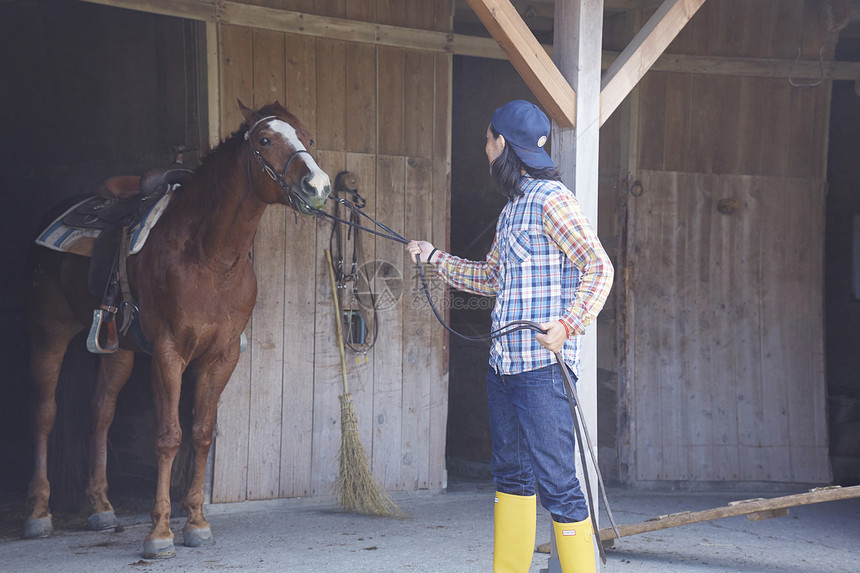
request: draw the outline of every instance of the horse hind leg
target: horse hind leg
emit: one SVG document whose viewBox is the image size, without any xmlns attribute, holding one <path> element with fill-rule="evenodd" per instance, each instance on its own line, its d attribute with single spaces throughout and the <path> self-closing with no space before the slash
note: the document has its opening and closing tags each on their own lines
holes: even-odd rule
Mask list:
<svg viewBox="0 0 860 573">
<path fill-rule="evenodd" d="M 194 403 L 194 419 L 192 431 L 193 449 L 194 453 L 192 475 L 187 492 L 182 504 L 187 514 L 187 520 L 183 530 L 184 545 L 191 547 L 214 544 L 211 528 L 203 513 L 205 468 L 212 441 L 214 422 L 219 398 L 233 371 L 238 360 L 239 347 L 238 340 L 236 345 L 214 362 L 204 362 L 208 367 L 197 369 Z"/>
<path fill-rule="evenodd" d="M 50 485 L 47 474 L 48 460 L 48 437 L 53 428 L 57 412 L 56 391 L 61 367 L 69 342 L 82 328 L 78 323 L 56 321 L 52 323 L 32 325 L 31 348 L 31 375 L 35 390 L 33 415 L 34 471 L 28 487 L 28 503 L 29 513 L 24 526 L 24 538 L 47 537 L 52 531 L 52 515 L 50 509 Z"/>
<path fill-rule="evenodd" d="M 108 499 L 108 486 L 106 474 L 108 432 L 113 421 L 118 394 L 129 378 L 134 364 L 134 352 L 120 348 L 115 354 L 102 355 L 99 361 L 96 389 L 93 400 L 92 446 L 90 456 L 90 471 L 89 482 L 86 493 L 91 512 L 87 522 L 88 528 L 92 530 L 102 530 L 114 528 L 118 525 L 114 510 Z"/>
</svg>

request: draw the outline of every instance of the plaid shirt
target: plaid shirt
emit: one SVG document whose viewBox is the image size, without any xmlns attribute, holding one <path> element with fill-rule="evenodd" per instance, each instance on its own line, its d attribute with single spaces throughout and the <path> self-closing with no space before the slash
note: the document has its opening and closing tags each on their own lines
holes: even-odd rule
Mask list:
<svg viewBox="0 0 860 573">
<path fill-rule="evenodd" d="M 492 328 L 496 329 L 514 320 L 530 320 L 540 323 L 561 320 L 570 334 L 562 349 L 563 359 L 578 377 L 580 337 L 602 308 L 612 284 L 614 269 L 597 236 L 585 217 L 574 194 L 560 182 L 534 179 L 525 175 L 520 186 L 524 195 L 508 202 L 499 216 L 494 243 L 485 261 L 468 261 L 443 252 L 436 258 L 437 274 L 445 281 L 461 291 L 497 297 L 492 314 Z M 489 364 L 500 374 L 514 374 L 547 366 L 555 362 L 554 355 L 536 342 L 534 331 L 520 330 L 492 341 Z"/>
</svg>

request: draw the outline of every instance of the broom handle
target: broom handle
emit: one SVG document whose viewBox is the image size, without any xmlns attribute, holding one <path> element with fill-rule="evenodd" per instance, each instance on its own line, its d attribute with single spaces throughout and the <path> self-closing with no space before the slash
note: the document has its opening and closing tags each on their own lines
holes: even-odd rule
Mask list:
<svg viewBox="0 0 860 573">
<path fill-rule="evenodd" d="M 325 252 L 333 297 L 335 312 L 336 331 L 338 343 L 338 347 L 340 356 L 341 370 L 344 396 L 348 394 L 348 386 L 344 345 L 343 341 L 341 317 L 334 272 L 333 264 L 330 251 L 326 248 Z"/>
</svg>

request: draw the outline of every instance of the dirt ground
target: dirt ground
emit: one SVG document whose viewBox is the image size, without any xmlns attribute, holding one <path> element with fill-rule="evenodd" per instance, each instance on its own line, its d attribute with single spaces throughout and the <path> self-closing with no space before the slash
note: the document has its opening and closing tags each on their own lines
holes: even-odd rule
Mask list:
<svg viewBox="0 0 860 573">
<path fill-rule="evenodd" d="M 53 536 L 38 540 L 20 540 L 24 501 L 3 495 L 0 537 L 0 571 L 23 573 L 53 571 L 76 573 L 144 571 L 243 571 L 313 573 L 333 571 L 374 572 L 431 571 L 437 573 L 468 573 L 492 570 L 493 486 L 490 482 L 453 482 L 446 493 L 418 492 L 394 497 L 409 518 L 401 520 L 346 514 L 323 499 L 277 500 L 208 506 L 207 512 L 216 540 L 215 546 L 192 548 L 181 546 L 183 518 L 171 520 L 176 540 L 176 558 L 155 562 L 141 559 L 143 540 L 149 528 L 148 499 L 115 500 L 122 526 L 115 531 L 93 532 L 84 530 L 85 515 L 57 514 Z M 755 522 L 735 517 L 627 537 L 607 552 L 607 563 L 599 569 L 604 573 L 860 573 L 860 498 L 794 508 L 787 517 Z M 797 492 L 645 492 L 610 488 L 609 499 L 618 524 L 638 523 L 660 515 L 722 507 L 735 500 L 783 495 Z M 537 544 L 548 541 L 551 526 L 548 514 L 538 510 Z M 535 552 L 529 573 L 537 573 L 548 568 L 548 555 Z M 605 513 L 601 515 L 601 526 L 609 525 Z"/>
</svg>

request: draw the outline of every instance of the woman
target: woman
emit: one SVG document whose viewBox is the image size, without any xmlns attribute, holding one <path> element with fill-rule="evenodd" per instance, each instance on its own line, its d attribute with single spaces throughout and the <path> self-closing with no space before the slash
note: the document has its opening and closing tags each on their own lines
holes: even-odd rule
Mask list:
<svg viewBox="0 0 860 573">
<path fill-rule="evenodd" d="M 554 353 L 559 352 L 574 374 L 578 376 L 580 337 L 604 305 L 613 277 L 613 268 L 597 236 L 585 218 L 573 193 L 561 183 L 558 171 L 543 147 L 550 134 L 550 121 L 535 104 L 516 99 L 495 110 L 487 130 L 485 149 L 493 178 L 508 200 L 499 217 L 494 243 L 485 261 L 465 260 L 439 250 L 427 241 L 412 241 L 406 247 L 411 256 L 436 265 L 436 273 L 451 286 L 468 292 L 497 297 L 492 314 L 493 330 L 520 318 L 540 323 L 545 335 L 523 329 L 495 340 L 491 346 L 487 385 L 493 452 L 491 466 L 497 488 L 495 503 L 494 572 L 526 572 L 530 568 L 535 540 L 536 490 L 544 507 L 551 513 L 561 566 L 565 573 L 595 571 L 592 527 L 588 508 L 575 472 L 573 420 Z"/>
</svg>

